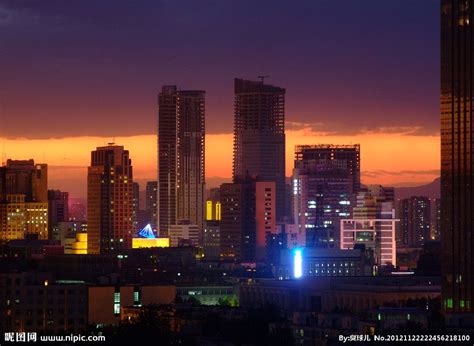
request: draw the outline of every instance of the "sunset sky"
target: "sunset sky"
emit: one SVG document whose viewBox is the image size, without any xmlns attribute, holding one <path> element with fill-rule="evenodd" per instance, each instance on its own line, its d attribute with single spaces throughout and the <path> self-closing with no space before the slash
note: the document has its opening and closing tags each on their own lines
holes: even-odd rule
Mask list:
<svg viewBox="0 0 474 346">
<path fill-rule="evenodd" d="M 136 179 L 140 182 L 156 178 L 156 151 L 157 93 L 163 84 L 176 84 L 182 89 L 206 89 L 206 173 L 210 186 L 230 177 L 232 157 L 233 77 L 253 79 L 262 74 L 270 75 L 266 82 L 286 88 L 287 154 L 287 175 L 291 174 L 293 145 L 324 143 L 342 144 L 361 143 L 362 182 L 402 185 L 423 184 L 439 176 L 439 1 L 322 0 L 294 1 L 266 0 L 161 0 L 137 1 L 27 0 L 17 1 L 0 0 L 0 146 L 2 158 L 29 159 L 48 163 L 50 187 L 70 191 L 73 197 L 85 197 L 86 172 L 91 150 L 112 140 L 130 150 Z"/>
</svg>

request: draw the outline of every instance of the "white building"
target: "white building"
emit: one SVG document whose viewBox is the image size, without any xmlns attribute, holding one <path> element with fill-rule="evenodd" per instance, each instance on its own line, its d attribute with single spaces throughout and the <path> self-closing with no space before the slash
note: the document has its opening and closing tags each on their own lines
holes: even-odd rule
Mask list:
<svg viewBox="0 0 474 346">
<path fill-rule="evenodd" d="M 395 212 L 392 201 L 386 202 L 380 201 L 380 196 L 372 196 L 369 192 L 363 191 L 357 197 L 357 205 L 353 210 L 354 218 L 348 219 L 342 219 L 340 222 L 340 249 L 353 249 L 355 244 L 364 244 L 366 248 L 374 250 L 375 263 L 378 265 L 384 265 L 391 264 L 396 266 L 396 254 L 395 225 L 398 220 L 395 217 Z"/>
<path fill-rule="evenodd" d="M 183 222 L 181 223 L 169 226 L 170 247 L 175 247 L 179 246 L 180 242 L 184 241 L 193 245 L 198 245 L 199 243 L 200 227 L 197 225 Z"/>
</svg>

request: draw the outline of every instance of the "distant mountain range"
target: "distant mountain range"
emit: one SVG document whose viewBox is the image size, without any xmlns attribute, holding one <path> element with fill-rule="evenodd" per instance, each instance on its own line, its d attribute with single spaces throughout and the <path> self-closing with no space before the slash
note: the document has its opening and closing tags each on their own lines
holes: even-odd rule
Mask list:
<svg viewBox="0 0 474 346">
<path fill-rule="evenodd" d="M 431 198 L 440 198 L 440 178 L 437 178 L 431 182 L 425 185 L 416 186 L 410 187 L 395 187 L 395 197 L 398 199 L 408 198 L 412 196 L 425 196 Z"/>
<path fill-rule="evenodd" d="M 398 199 L 408 198 L 412 196 L 425 196 L 431 198 L 439 198 L 440 194 L 440 178 L 437 178 L 430 183 L 424 185 L 412 186 L 402 186 L 395 186 L 395 197 Z M 206 177 L 206 188 L 207 190 L 214 187 L 219 187 L 223 183 L 228 182 L 232 182 L 232 178 L 214 177 Z M 143 209 L 145 208 L 145 192 L 144 190 L 146 185 L 140 181 L 140 208 Z M 73 201 L 78 202 L 85 204 L 87 203 L 86 199 L 75 198 Z M 287 183 L 290 183 L 290 179 L 287 179 Z"/>
</svg>

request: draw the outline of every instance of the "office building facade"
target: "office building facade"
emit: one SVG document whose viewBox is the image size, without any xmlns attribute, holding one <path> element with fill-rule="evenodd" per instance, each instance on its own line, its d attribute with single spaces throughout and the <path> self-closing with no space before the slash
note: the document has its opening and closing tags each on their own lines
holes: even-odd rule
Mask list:
<svg viewBox="0 0 474 346">
<path fill-rule="evenodd" d="M 277 220 L 282 220 L 285 212 L 285 89 L 255 81 L 235 79 L 234 84 L 235 99 L 234 104 L 234 145 L 233 168 L 233 178 L 235 183 L 239 178 L 247 176 L 258 176 L 262 181 L 275 182 L 276 186 L 276 214 Z"/>
<path fill-rule="evenodd" d="M 49 238 L 48 225 L 48 217 L 47 168 L 47 164 L 35 164 L 34 160 L 12 160 L 8 159 L 5 166 L 0 168 L 0 241 L 7 241 L 29 237 L 43 240 Z"/>
<path fill-rule="evenodd" d="M 88 254 L 98 254 L 113 253 L 130 248 L 133 234 L 133 180 L 132 163 L 128 151 L 122 146 L 117 146 L 112 143 L 103 147 L 99 147 L 91 153 L 91 164 L 88 168 L 87 193 L 88 235 Z"/>
<path fill-rule="evenodd" d="M 292 175 L 294 219 L 306 247 L 339 248 L 340 220 L 344 218 L 350 218 L 354 196 L 360 187 L 360 145 L 305 145 L 295 147 L 295 166 Z"/>
<path fill-rule="evenodd" d="M 149 224 L 153 230 L 157 230 L 157 208 L 158 186 L 158 181 L 151 181 L 146 183 L 146 187 L 145 198 L 146 196 L 145 203 L 145 207 L 147 219 L 147 224 Z"/>
<path fill-rule="evenodd" d="M 365 248 L 373 251 L 374 261 L 376 265 L 391 265 L 396 266 L 396 247 L 395 226 L 397 221 L 393 201 L 393 194 L 387 195 L 386 201 L 383 188 L 377 189 L 368 188 L 361 191 L 357 194 L 356 200 L 356 204 L 353 209 L 353 217 L 349 219 L 344 219 L 340 220 L 340 249 L 353 249 L 359 244 L 363 244 Z M 392 192 L 393 188 L 387 189 L 387 191 Z"/>
<path fill-rule="evenodd" d="M 401 244 L 407 246 L 416 247 L 421 246 L 426 242 L 431 240 L 431 202 L 429 198 L 424 196 L 412 196 L 412 197 L 400 200 L 399 203 L 399 216 L 401 224 L 400 230 L 401 234 L 400 233 Z"/>
<path fill-rule="evenodd" d="M 55 239 L 55 235 L 59 232 L 59 222 L 65 222 L 69 220 L 69 193 L 58 190 L 48 190 L 48 221 L 49 235 L 50 239 Z"/>
<path fill-rule="evenodd" d="M 164 86 L 158 98 L 159 108 L 158 127 L 158 227 L 160 234 L 166 235 L 170 226 L 186 220 L 193 224 L 198 225 L 202 231 L 204 223 L 204 199 L 205 169 L 204 165 L 205 143 L 205 92 L 198 90 L 178 90 L 176 86 Z"/>
<path fill-rule="evenodd" d="M 474 288 L 473 281 L 474 245 L 473 228 L 474 230 L 473 203 L 474 199 L 473 170 L 473 107 L 472 83 L 474 79 L 474 72 L 472 68 L 474 48 L 473 43 L 473 8 L 474 4 L 472 0 L 441 0 L 441 7 L 441 232 L 442 254 L 442 291 L 443 305 L 446 312 L 453 313 L 474 312 Z"/>
</svg>

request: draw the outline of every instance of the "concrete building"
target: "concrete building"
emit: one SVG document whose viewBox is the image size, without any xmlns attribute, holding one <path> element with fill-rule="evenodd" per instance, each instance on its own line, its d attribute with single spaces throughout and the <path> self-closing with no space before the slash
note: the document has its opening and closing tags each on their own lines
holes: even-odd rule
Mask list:
<svg viewBox="0 0 474 346">
<path fill-rule="evenodd" d="M 419 247 L 423 245 L 427 241 L 431 241 L 431 203 L 429 198 L 424 196 L 412 196 L 412 197 L 400 200 L 399 205 L 399 218 L 401 223 L 400 228 L 400 235 L 401 243 L 406 246 Z"/>
<path fill-rule="evenodd" d="M 157 286 L 137 285 L 119 285 L 115 286 L 92 286 L 88 287 L 88 323 L 95 325 L 114 325 L 119 323 L 121 319 L 121 314 L 124 308 L 131 307 L 139 307 L 154 304 L 170 304 L 175 301 L 176 293 L 176 287 L 168 285 Z"/>
<path fill-rule="evenodd" d="M 16 239 L 23 239 L 28 236 L 40 239 L 48 239 L 48 206 L 47 183 L 47 164 L 35 164 L 33 160 L 12 160 L 8 159 L 5 166 L 0 168 L 0 240 L 5 241 Z"/>
<path fill-rule="evenodd" d="M 418 299 L 433 299 L 440 296 L 441 289 L 439 279 L 435 277 L 405 277 L 403 281 L 398 277 L 352 277 L 314 277 L 297 280 L 261 280 L 257 282 L 242 283 L 240 287 L 240 305 L 245 308 L 254 308 L 263 306 L 267 304 L 274 304 L 287 313 L 298 312 L 326 313 L 336 310 L 350 311 L 354 314 L 381 306 L 406 306 L 408 301 Z"/>
<path fill-rule="evenodd" d="M 204 225 L 204 186 L 205 182 L 204 167 L 205 141 L 205 92 L 198 90 L 178 90 L 176 86 L 164 86 L 158 98 L 159 107 L 158 118 L 158 188 L 159 232 L 166 236 L 170 226 L 176 224 L 181 220 L 188 220 L 193 224 L 197 225 L 201 231 Z"/>
<path fill-rule="evenodd" d="M 145 207 L 147 218 L 146 222 L 150 225 L 153 230 L 157 230 L 157 215 L 158 210 L 157 209 L 158 187 L 158 181 L 150 181 L 146 183 L 145 203 Z"/>
<path fill-rule="evenodd" d="M 222 217 L 220 224 L 221 257 L 226 258 L 235 259 L 245 261 L 263 260 L 265 257 L 266 240 L 267 234 L 276 232 L 276 197 L 276 184 L 273 182 L 260 181 L 258 177 L 248 177 L 239 179 L 232 183 L 223 184 L 220 191 L 221 195 Z"/>
<path fill-rule="evenodd" d="M 393 206 L 393 201 L 387 201 L 381 190 L 368 189 L 357 194 L 356 203 L 353 209 L 353 219 L 342 219 L 340 226 L 340 249 L 353 249 L 356 244 L 362 244 L 368 249 L 373 251 L 376 265 L 391 265 L 396 266 L 396 239 L 395 235 L 396 225 L 395 210 Z M 393 200 L 393 196 L 391 193 L 387 200 Z"/>
<path fill-rule="evenodd" d="M 50 239 L 55 239 L 55 236 L 59 231 L 58 227 L 60 222 L 65 222 L 69 220 L 69 193 L 58 190 L 48 190 L 48 231 Z"/>
<path fill-rule="evenodd" d="M 198 225 L 191 224 L 190 222 L 183 221 L 175 225 L 170 225 L 169 230 L 170 247 L 176 247 L 183 243 L 189 243 L 195 246 L 199 244 L 200 233 L 200 229 Z"/>
<path fill-rule="evenodd" d="M 257 81 L 252 81 L 240 79 L 234 79 L 234 141 L 233 174 L 234 182 L 247 175 L 258 176 L 263 181 L 276 183 L 276 214 L 277 220 L 283 220 L 285 209 L 285 89 Z"/>
<path fill-rule="evenodd" d="M 335 276 L 333 277 L 348 276 L 363 276 L 372 275 L 373 271 L 373 260 L 370 252 L 360 249 L 345 250 L 337 249 L 300 248 L 302 249 L 297 249 L 281 251 L 281 256 L 280 265 L 275 266 L 275 276 L 282 280 L 286 280 L 296 278 Z"/>
<path fill-rule="evenodd" d="M 111 144 L 103 147 L 99 147 L 91 153 L 91 164 L 88 168 L 88 187 L 87 191 L 88 211 L 88 254 L 95 254 L 120 251 L 131 247 L 131 241 L 133 233 L 133 181 L 132 164 L 128 151 L 122 146 Z"/>
<path fill-rule="evenodd" d="M 292 176 L 294 220 L 304 240 L 305 246 L 309 247 L 330 248 L 339 248 L 340 220 L 350 217 L 351 213 L 354 195 L 360 186 L 360 145 L 302 145 L 295 148 L 295 165 Z"/>
<path fill-rule="evenodd" d="M 9 273 L 0 273 L 0 295 L 3 302 L 0 306 L 0 330 L 11 332 L 38 332 L 42 331 L 50 335 L 67 332 L 78 332 L 85 329 L 87 325 L 87 287 L 84 282 L 78 281 L 53 280 L 47 273 Z"/>
<path fill-rule="evenodd" d="M 138 183 L 133 181 L 132 186 L 132 225 L 133 233 L 135 233 L 140 230 L 139 229 L 139 223 L 140 201 L 140 188 Z"/>
<path fill-rule="evenodd" d="M 221 242 L 220 241 L 220 221 L 212 221 L 207 220 L 205 226 L 203 236 L 203 251 L 206 259 L 218 259 L 220 256 L 221 247 L 220 246 Z"/>
</svg>

